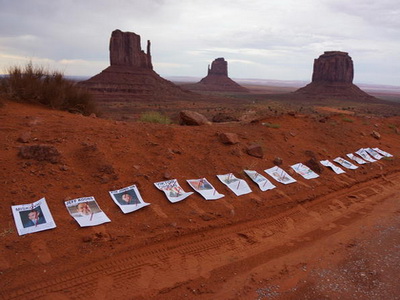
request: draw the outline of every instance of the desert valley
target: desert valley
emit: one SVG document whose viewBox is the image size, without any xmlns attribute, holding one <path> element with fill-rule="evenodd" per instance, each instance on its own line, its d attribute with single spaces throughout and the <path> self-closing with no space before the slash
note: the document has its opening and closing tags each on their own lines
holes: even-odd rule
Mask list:
<svg viewBox="0 0 400 300">
<path fill-rule="evenodd" d="M 97 112 L 85 115 L 78 110 L 62 111 L 38 105 L 11 101 L 1 94 L 0 188 L 2 192 L 0 229 L 0 299 L 9 299 L 249 299 L 399 299 L 400 290 L 397 280 L 399 255 L 400 203 L 400 91 L 397 87 L 359 86 L 353 84 L 353 61 L 347 52 L 327 51 L 315 59 L 311 82 L 303 86 L 270 84 L 254 80 L 232 80 L 228 73 L 228 61 L 223 58 L 214 58 L 203 79 L 190 82 L 181 78 L 173 82 L 160 77 L 153 68 L 149 41 L 145 52 L 140 48 L 140 35 L 115 30 L 110 38 L 110 66 L 98 74 L 76 85 L 92 93 Z M 11 208 L 35 202 L 44 197 L 57 227 L 32 233 L 26 224 L 18 231 Z M 79 226 L 77 212 L 66 209 L 66 202 L 92 196 L 109 220 L 95 226 Z M 133 212 L 125 214 L 109 193 L 134 185 L 144 207 L 132 207 Z M 177 179 L 183 192 L 194 192 L 183 199 L 172 203 L 154 184 Z M 140 117 L 149 112 L 155 112 L 168 118 L 170 124 L 146 122 Z M 209 196 L 201 195 L 203 182 L 212 185 Z M 309 180 L 297 164 L 315 177 Z M 284 174 L 272 175 L 266 171 L 273 168 Z M 229 179 L 225 182 L 216 176 L 227 174 Z M 238 196 L 239 187 L 251 189 Z M 190 185 L 188 180 L 197 180 L 198 186 Z M 244 170 L 256 172 L 252 178 Z M 333 169 L 320 162 L 329 161 Z M 236 185 L 228 185 L 232 177 Z"/>
</svg>

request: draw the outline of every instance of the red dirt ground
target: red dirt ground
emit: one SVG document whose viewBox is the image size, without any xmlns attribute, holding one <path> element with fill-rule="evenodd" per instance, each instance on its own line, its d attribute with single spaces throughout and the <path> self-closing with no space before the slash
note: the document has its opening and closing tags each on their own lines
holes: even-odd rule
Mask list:
<svg viewBox="0 0 400 300">
<path fill-rule="evenodd" d="M 382 118 L 371 115 L 343 115 L 334 110 L 308 114 L 285 114 L 260 118 L 255 122 L 224 123 L 198 127 L 116 121 L 89 117 L 6 101 L 0 109 L 0 155 L 2 200 L 0 206 L 3 216 L 0 220 L 0 295 L 2 299 L 298 299 L 397 299 L 400 290 L 394 281 L 399 271 L 397 256 L 399 246 L 400 210 L 400 159 L 399 117 Z M 325 168 L 318 179 L 306 180 L 294 175 L 299 182 L 285 186 L 276 182 L 277 189 L 262 192 L 243 174 L 243 169 L 263 170 L 272 167 L 276 156 L 283 158 L 283 168 L 288 171 L 291 164 L 308 161 L 312 152 L 319 160 L 332 159 L 357 150 L 362 147 L 378 147 L 394 155 L 394 159 L 385 159 L 339 175 Z M 46 199 L 58 228 L 18 237 L 10 209 L 11 205 L 31 203 L 46 196 Z M 226 197 L 215 201 L 207 201 L 195 194 L 178 203 L 172 204 L 152 184 L 167 177 L 176 178 L 187 192 L 192 190 L 184 180 L 205 177 Z M 64 200 L 93 195 L 112 223 L 81 229 L 65 209 Z M 152 205 L 127 215 L 123 214 L 110 198 L 108 191 L 132 185 L 137 185 L 144 200 Z M 17 157 L 19 146 L 38 144 L 53 145 L 61 154 L 61 161 L 55 164 Z M 229 172 L 246 180 L 254 191 L 250 194 L 237 197 L 215 177 Z M 259 143 L 264 149 L 264 159 L 252 157 L 245 153 L 245 147 L 253 143 Z M 238 133 L 240 144 L 223 145 L 217 135 L 223 132 Z M 381 140 L 371 137 L 371 131 L 380 132 Z M 266 122 L 279 125 L 275 129 L 261 124 Z M 18 142 L 22 136 L 26 143 Z"/>
</svg>

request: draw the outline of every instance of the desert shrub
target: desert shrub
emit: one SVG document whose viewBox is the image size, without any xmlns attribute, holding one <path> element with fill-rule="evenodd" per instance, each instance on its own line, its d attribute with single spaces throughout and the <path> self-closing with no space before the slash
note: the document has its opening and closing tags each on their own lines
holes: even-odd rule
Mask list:
<svg viewBox="0 0 400 300">
<path fill-rule="evenodd" d="M 169 117 L 161 114 L 162 113 L 151 111 L 153 112 L 147 112 L 143 113 L 140 117 L 140 121 L 150 123 L 169 124 L 171 124 L 171 121 Z"/>
<path fill-rule="evenodd" d="M 342 121 L 350 123 L 353 123 L 354 121 L 355 120 L 346 117 L 342 117 Z"/>
<path fill-rule="evenodd" d="M 277 129 L 281 127 L 281 125 L 279 124 L 264 122 L 266 123 L 262 123 L 263 126 L 265 126 L 269 128 L 273 128 Z"/>
<path fill-rule="evenodd" d="M 27 103 L 41 104 L 56 109 L 65 110 L 87 114 L 94 113 L 96 109 L 90 94 L 86 91 L 76 86 L 74 82 L 65 79 L 62 73 L 55 71 L 51 72 L 40 66 L 35 66 L 30 62 L 23 67 L 15 66 L 8 68 L 8 75 L 1 80 L 0 89 L 3 94 L 10 100 Z"/>
</svg>

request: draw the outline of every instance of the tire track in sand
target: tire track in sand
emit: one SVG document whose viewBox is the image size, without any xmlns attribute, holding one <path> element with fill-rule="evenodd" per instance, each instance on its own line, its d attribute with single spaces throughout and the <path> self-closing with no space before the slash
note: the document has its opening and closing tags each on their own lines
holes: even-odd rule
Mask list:
<svg viewBox="0 0 400 300">
<path fill-rule="evenodd" d="M 366 205 L 371 205 L 381 202 L 400 182 L 400 174 L 392 174 L 385 178 L 377 179 L 357 184 L 323 197 L 317 198 L 269 219 L 261 219 L 235 224 L 225 228 L 212 229 L 189 236 L 183 236 L 176 240 L 147 246 L 137 249 L 135 254 L 123 253 L 104 262 L 97 263 L 83 269 L 70 271 L 50 280 L 43 282 L 27 282 L 24 286 L 11 288 L 0 293 L 1 299 L 23 299 L 42 298 L 52 294 L 61 295 L 71 299 L 85 299 L 90 295 L 102 297 L 106 294 L 107 290 L 116 288 L 126 290 L 127 295 L 133 296 L 140 295 L 141 290 L 147 289 L 156 291 L 181 282 L 201 276 L 206 277 L 214 269 L 262 252 L 269 247 L 269 240 L 282 238 L 289 231 L 295 231 L 301 220 L 310 219 L 322 228 L 336 228 L 334 220 L 350 213 L 361 213 Z M 163 280 L 166 276 L 173 277 L 169 280 Z M 49 261 L 47 257 L 43 262 Z"/>
</svg>

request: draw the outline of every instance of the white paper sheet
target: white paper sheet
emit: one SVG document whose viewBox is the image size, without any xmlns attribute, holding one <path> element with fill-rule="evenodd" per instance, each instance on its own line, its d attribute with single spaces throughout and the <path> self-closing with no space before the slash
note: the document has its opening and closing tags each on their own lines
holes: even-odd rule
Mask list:
<svg viewBox="0 0 400 300">
<path fill-rule="evenodd" d="M 57 227 L 56 226 L 47 204 L 45 198 L 41 198 L 41 199 L 35 202 L 28 204 L 17 205 L 11 206 L 12 211 L 18 234 L 21 235 L 37 232 L 50 229 Z"/>
<path fill-rule="evenodd" d="M 381 155 L 376 151 L 371 148 L 364 148 L 365 151 L 371 156 L 375 159 L 378 160 L 382 159 L 384 156 Z"/>
<path fill-rule="evenodd" d="M 151 204 L 144 202 L 136 185 L 132 185 L 118 190 L 113 191 L 109 191 L 109 193 L 114 202 L 119 206 L 123 213 L 129 213 L 140 209 Z"/>
<path fill-rule="evenodd" d="M 303 178 L 307 179 L 311 179 L 318 178 L 319 176 L 318 174 L 313 171 L 307 166 L 301 163 L 297 163 L 297 164 L 291 166 L 291 167 L 296 173 L 300 174 Z"/>
<path fill-rule="evenodd" d="M 193 179 L 187 180 L 188 184 L 197 192 L 207 200 L 215 200 L 224 197 L 224 195 L 217 192 L 217 190 L 208 182 L 206 178 L 202 178 L 200 179 Z"/>
<path fill-rule="evenodd" d="M 341 174 L 346 173 L 345 171 L 328 160 L 321 160 L 320 163 L 325 166 L 330 168 L 337 174 Z"/>
<path fill-rule="evenodd" d="M 357 151 L 356 150 L 356 154 L 360 155 L 365 161 L 370 162 L 376 162 L 376 160 L 371 157 L 364 148 L 362 148 Z"/>
<path fill-rule="evenodd" d="M 361 157 L 356 156 L 352 153 L 347 153 L 349 154 L 346 154 L 348 158 L 349 158 L 353 160 L 359 164 L 366 164 L 367 162 L 360 158 Z"/>
<path fill-rule="evenodd" d="M 242 179 L 236 178 L 233 173 L 227 173 L 229 174 L 217 175 L 217 176 L 220 181 L 227 186 L 234 192 L 236 196 L 240 196 L 246 194 L 251 193 L 252 191 L 246 181 Z"/>
<path fill-rule="evenodd" d="M 393 157 L 393 155 L 378 148 L 371 148 L 380 154 L 386 157 Z"/>
<path fill-rule="evenodd" d="M 160 190 L 164 192 L 167 198 L 170 202 L 175 203 L 183 200 L 192 194 L 194 193 L 192 192 L 185 192 L 181 187 L 176 179 L 172 179 L 174 180 L 171 180 L 159 182 L 154 183 L 155 186 Z"/>
<path fill-rule="evenodd" d="M 340 157 L 338 157 L 333 160 L 333 161 L 338 163 L 344 167 L 348 169 L 357 169 L 358 167 L 347 160 L 344 159 Z"/>
<path fill-rule="evenodd" d="M 94 197 L 84 197 L 80 198 L 74 199 L 65 202 L 66 207 L 70 214 L 78 223 L 81 227 L 94 226 L 108 222 L 110 222 L 110 220 L 100 208 L 97 203 Z"/>
<path fill-rule="evenodd" d="M 263 191 L 274 189 L 276 186 L 271 183 L 268 179 L 259 173 L 254 170 L 244 170 L 244 171 L 254 182 L 258 184 L 258 185 L 262 192 Z"/>
<path fill-rule="evenodd" d="M 296 182 L 297 181 L 293 178 L 287 173 L 282 169 L 277 166 L 276 166 L 269 169 L 264 170 L 266 173 L 272 177 L 277 181 L 283 184 L 288 184 Z"/>
</svg>

